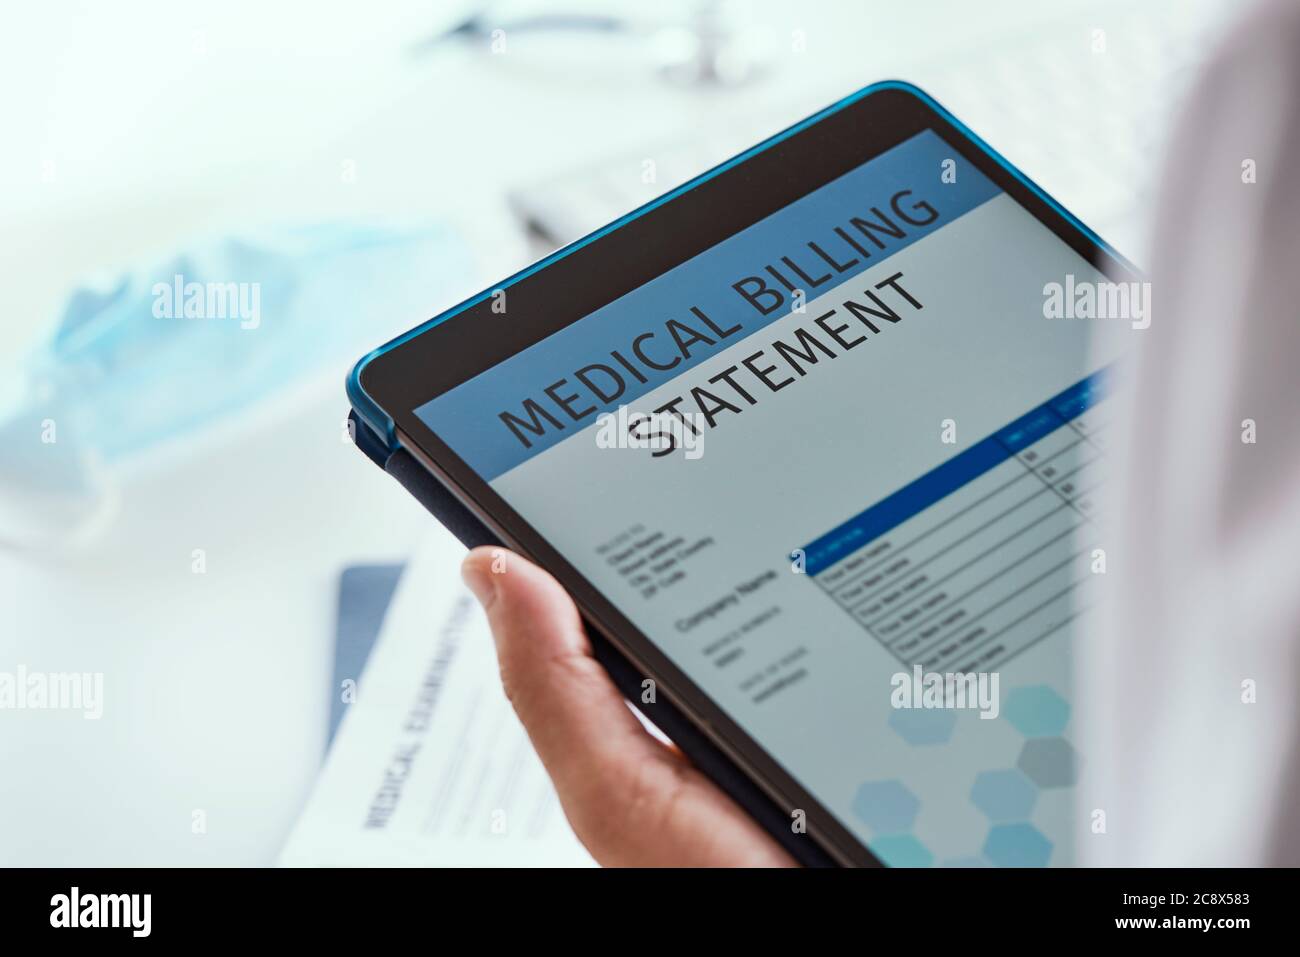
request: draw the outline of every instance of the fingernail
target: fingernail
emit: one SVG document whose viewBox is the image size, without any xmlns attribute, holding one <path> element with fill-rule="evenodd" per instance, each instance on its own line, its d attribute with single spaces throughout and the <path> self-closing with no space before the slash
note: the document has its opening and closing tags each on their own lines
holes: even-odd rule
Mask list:
<svg viewBox="0 0 1300 957">
<path fill-rule="evenodd" d="M 462 567 L 462 577 L 465 583 L 486 610 L 496 598 L 496 588 L 495 575 L 480 563 L 471 560 L 465 562 Z"/>
</svg>

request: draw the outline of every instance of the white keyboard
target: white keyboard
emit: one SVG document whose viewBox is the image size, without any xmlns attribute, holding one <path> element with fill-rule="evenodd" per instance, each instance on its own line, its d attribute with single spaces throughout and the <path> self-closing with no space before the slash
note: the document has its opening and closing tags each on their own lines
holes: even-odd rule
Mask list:
<svg viewBox="0 0 1300 957">
<path fill-rule="evenodd" d="M 1163 161 L 1160 145 L 1207 45 L 1204 35 L 1215 20 L 1210 4 L 1185 0 L 1177 5 L 1156 3 L 1139 9 L 1051 24 L 961 57 L 956 62 L 920 64 L 911 79 L 934 96 L 1001 153 L 1121 251 L 1138 259 L 1147 222 L 1149 188 Z M 779 128 L 751 116 L 748 122 L 713 130 L 690 141 L 617 157 L 548 180 L 523 185 L 509 192 L 510 207 L 546 243 L 557 246 L 573 241 L 701 173 L 757 141 L 755 131 Z M 653 177 L 647 175 L 646 157 L 654 157 Z"/>
</svg>

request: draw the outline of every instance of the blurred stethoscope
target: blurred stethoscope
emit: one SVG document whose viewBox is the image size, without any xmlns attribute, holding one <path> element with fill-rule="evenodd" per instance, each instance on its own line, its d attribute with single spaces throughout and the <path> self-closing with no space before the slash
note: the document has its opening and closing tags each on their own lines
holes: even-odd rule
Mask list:
<svg viewBox="0 0 1300 957">
<path fill-rule="evenodd" d="M 660 5 L 636 5 L 641 9 L 654 9 L 653 14 L 610 13 L 608 5 L 529 12 L 526 8 L 512 15 L 511 4 L 485 3 L 458 22 L 418 45 L 418 52 L 433 52 L 457 41 L 472 43 L 494 52 L 506 52 L 516 38 L 525 49 L 541 46 L 535 41 L 543 35 L 571 38 L 585 35 L 629 42 L 637 47 L 652 70 L 667 81 L 687 86 L 730 86 L 747 82 L 764 73 L 772 62 L 772 46 L 765 32 L 755 27 L 742 9 L 728 0 L 695 0 L 679 7 L 677 16 Z"/>
</svg>

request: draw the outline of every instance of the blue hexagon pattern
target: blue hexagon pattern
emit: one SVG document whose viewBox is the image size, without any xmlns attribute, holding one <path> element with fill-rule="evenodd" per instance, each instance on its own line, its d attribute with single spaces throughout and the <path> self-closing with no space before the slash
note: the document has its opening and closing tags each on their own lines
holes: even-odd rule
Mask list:
<svg viewBox="0 0 1300 957">
<path fill-rule="evenodd" d="M 1052 843 L 1029 823 L 1000 824 L 991 828 L 983 848 L 983 855 L 998 867 L 1043 867 L 1048 864 L 1052 850 Z"/>
<path fill-rule="evenodd" d="M 1069 720 L 1070 706 L 1056 691 L 1044 684 L 1013 689 L 1008 695 L 1002 712 L 1014 727 L 1027 737 L 1050 737 L 1062 734 Z"/>
<path fill-rule="evenodd" d="M 929 867 L 933 865 L 933 855 L 914 835 L 906 834 L 874 839 L 868 843 L 870 848 L 881 861 L 892 867 Z"/>
<path fill-rule="evenodd" d="M 971 801 L 994 823 L 1008 823 L 1027 819 L 1034 806 L 1038 793 L 1032 781 L 1016 768 L 981 772 L 976 778 L 970 796 Z"/>
<path fill-rule="evenodd" d="M 920 806 L 920 800 L 899 780 L 884 780 L 864 783 L 858 788 L 852 804 L 853 812 L 877 834 L 884 835 L 900 834 L 910 830 Z"/>
<path fill-rule="evenodd" d="M 950 709 L 900 708 L 892 711 L 888 723 L 906 742 L 914 746 L 934 745 L 947 742 L 953 733 L 957 720 L 956 710 Z"/>
<path fill-rule="evenodd" d="M 1038 787 L 1046 789 L 1072 786 L 1076 780 L 1077 756 L 1071 745 L 1063 737 L 1035 738 L 1026 741 L 1016 764 Z"/>
</svg>

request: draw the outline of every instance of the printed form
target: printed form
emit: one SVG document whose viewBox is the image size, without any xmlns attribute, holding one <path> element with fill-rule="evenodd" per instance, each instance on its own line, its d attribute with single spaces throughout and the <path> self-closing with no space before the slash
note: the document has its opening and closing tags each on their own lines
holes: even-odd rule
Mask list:
<svg viewBox="0 0 1300 957">
<path fill-rule="evenodd" d="M 465 551 L 447 532 L 439 530 L 405 570 L 381 632 L 315 788 L 280 857 L 281 866 L 589 866 L 594 863 L 570 829 L 550 783 L 500 685 L 493 642 L 481 609 L 461 583 L 457 568 Z"/>
</svg>

